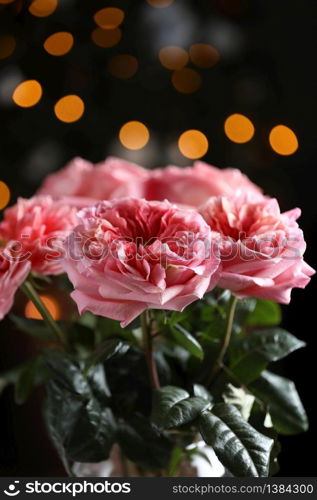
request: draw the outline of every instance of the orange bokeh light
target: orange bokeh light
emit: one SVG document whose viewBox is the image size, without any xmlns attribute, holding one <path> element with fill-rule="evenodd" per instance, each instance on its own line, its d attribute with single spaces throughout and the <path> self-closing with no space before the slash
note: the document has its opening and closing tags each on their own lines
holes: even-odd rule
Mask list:
<svg viewBox="0 0 317 500">
<path fill-rule="evenodd" d="M 123 21 L 125 16 L 124 11 L 118 8 L 107 7 L 102 9 L 95 13 L 94 18 L 97 25 L 102 28 L 107 30 L 111 30 L 119 26 Z"/>
<path fill-rule="evenodd" d="M 40 297 L 46 308 L 47 308 L 54 320 L 59 320 L 61 316 L 60 309 L 59 305 L 55 298 L 50 296 L 45 295 L 41 295 Z M 41 314 L 35 306 L 30 300 L 25 307 L 25 317 L 29 319 L 33 319 L 42 320 L 43 318 Z"/>
<path fill-rule="evenodd" d="M 298 140 L 295 133 L 288 127 L 283 125 L 276 125 L 271 131 L 269 137 L 269 141 L 272 148 L 275 152 L 281 155 L 286 155 L 284 156 L 290 155 L 294 153 L 298 150 L 299 145 Z"/>
<path fill-rule="evenodd" d="M 39 82 L 35 80 L 28 80 L 19 84 L 14 91 L 12 97 L 13 101 L 19 106 L 24 107 L 32 107 L 38 103 L 42 96 L 42 88 Z"/>
<path fill-rule="evenodd" d="M 29 7 L 29 12 L 33 15 L 37 17 L 46 17 L 52 14 L 56 9 L 58 5 L 58 1 L 56 0 L 34 0 Z"/>
<path fill-rule="evenodd" d="M 147 0 L 147 3 L 152 6 L 158 8 L 162 8 L 167 7 L 172 4 L 174 0 Z"/>
<path fill-rule="evenodd" d="M 209 148 L 209 143 L 207 138 L 201 131 L 197 130 L 188 130 L 181 134 L 179 138 L 178 143 L 179 149 L 184 156 L 191 159 L 198 159 L 203 157 L 207 152 Z"/>
<path fill-rule="evenodd" d="M 166 46 L 159 51 L 159 58 L 162 65 L 168 69 L 173 70 L 179 70 L 183 68 L 188 62 L 189 58 L 187 52 L 183 48 L 176 46 Z"/>
<path fill-rule="evenodd" d="M 224 125 L 224 129 L 227 136 L 230 140 L 236 143 L 245 143 L 251 140 L 254 135 L 255 130 L 253 125 L 250 119 L 245 116 L 241 114 L 236 113 L 229 116 L 226 120 Z"/>
<path fill-rule="evenodd" d="M 220 58 L 220 54 L 215 48 L 208 44 L 199 43 L 191 46 L 189 50 L 190 60 L 197 66 L 204 69 L 213 67 L 218 62 Z"/>
<path fill-rule="evenodd" d="M 120 28 L 116 28 L 112 30 L 103 29 L 99 27 L 95 29 L 94 30 L 91 36 L 94 43 L 100 47 L 105 48 L 113 47 L 114 46 L 121 40 L 122 33 Z"/>
<path fill-rule="evenodd" d="M 85 108 L 84 103 L 80 97 L 76 95 L 67 95 L 62 98 L 58 101 L 56 103 L 54 107 L 55 114 L 60 121 L 67 123 L 71 123 L 76 121 L 80 119 L 84 112 Z"/>
<path fill-rule="evenodd" d="M 202 81 L 200 74 L 197 71 L 190 68 L 182 68 L 184 69 L 174 71 L 172 77 L 172 82 L 174 87 L 178 92 L 186 94 L 190 94 L 196 92 L 200 88 Z"/>
<path fill-rule="evenodd" d="M 6 183 L 2 181 L 0 181 L 0 210 L 4 209 L 8 204 L 10 200 L 10 190 Z"/>
<path fill-rule="evenodd" d="M 16 42 L 15 38 L 11 35 L 4 35 L 0 37 L 0 59 L 3 59 L 11 56 L 14 51 L 16 47 Z"/>
<path fill-rule="evenodd" d="M 122 145 L 128 149 L 137 150 L 141 149 L 146 146 L 150 138 L 150 134 L 148 129 L 142 122 L 136 121 L 131 121 L 123 125 L 119 133 L 119 138 Z"/>
<path fill-rule="evenodd" d="M 74 39 L 72 34 L 68 32 L 59 32 L 54 34 L 53 34 L 46 39 L 44 43 L 44 47 L 46 51 L 50 54 L 54 56 L 60 56 L 64 55 L 70 51 L 73 47 Z"/>
<path fill-rule="evenodd" d="M 111 74 L 117 78 L 122 79 L 126 79 L 130 78 L 134 76 L 138 69 L 138 60 L 134 56 L 126 54 L 121 54 L 123 55 L 118 55 L 111 58 L 108 64 L 108 69 Z"/>
</svg>

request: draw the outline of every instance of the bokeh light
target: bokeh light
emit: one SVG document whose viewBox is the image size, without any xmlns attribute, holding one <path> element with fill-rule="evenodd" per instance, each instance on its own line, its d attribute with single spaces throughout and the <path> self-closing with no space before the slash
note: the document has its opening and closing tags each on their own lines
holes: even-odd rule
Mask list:
<svg viewBox="0 0 317 500">
<path fill-rule="evenodd" d="M 128 149 L 135 150 L 141 149 L 146 146 L 150 138 L 150 134 L 148 129 L 142 122 L 136 121 L 131 121 L 123 125 L 119 133 L 119 138 L 122 145 Z"/>
<path fill-rule="evenodd" d="M 60 307 L 58 303 L 54 297 L 46 295 L 39 295 L 42 301 L 50 313 L 54 320 L 60 319 L 61 315 Z M 41 314 L 32 302 L 28 301 L 25 307 L 25 317 L 29 319 L 33 319 L 42 320 L 43 318 Z"/>
<path fill-rule="evenodd" d="M 174 71 L 172 77 L 172 81 L 173 85 L 178 92 L 186 94 L 190 94 L 196 92 L 201 86 L 202 80 L 200 75 L 197 71 L 190 68 L 182 68 L 184 69 Z"/>
<path fill-rule="evenodd" d="M 58 119 L 66 123 L 71 123 L 76 121 L 80 119 L 84 112 L 85 108 L 84 103 L 80 97 L 76 95 L 67 95 L 62 98 L 58 101 L 56 103 L 54 107 L 55 114 Z"/>
<path fill-rule="evenodd" d="M 175 0 L 147 0 L 147 3 L 152 6 L 158 8 L 162 8 L 170 6 L 174 1 Z"/>
<path fill-rule="evenodd" d="M 8 4 L 13 2 L 16 0 L 0 0 L 0 4 Z"/>
<path fill-rule="evenodd" d="M 0 59 L 3 59 L 11 56 L 13 53 L 16 47 L 16 42 L 15 38 L 11 35 L 4 35 L 0 37 Z"/>
<path fill-rule="evenodd" d="M 2 181 L 0 181 L 0 210 L 4 209 L 8 204 L 10 200 L 10 190 L 6 183 Z"/>
<path fill-rule="evenodd" d="M 46 17 L 52 14 L 56 9 L 58 5 L 58 1 L 56 0 L 34 0 L 29 7 L 29 12 L 33 15 L 37 17 Z"/>
<path fill-rule="evenodd" d="M 108 63 L 108 69 L 111 74 L 115 77 L 121 79 L 126 79 L 130 78 L 134 76 L 138 69 L 138 62 L 137 58 L 131 55 L 125 54 L 121 54 L 123 55 L 118 55 L 111 58 Z"/>
<path fill-rule="evenodd" d="M 54 56 L 61 56 L 67 53 L 72 49 L 74 41 L 72 33 L 67 32 L 58 32 L 53 34 L 46 39 L 44 43 L 44 47 L 46 51 L 50 54 Z"/>
<path fill-rule="evenodd" d="M 120 28 L 116 28 L 112 30 L 103 29 L 99 27 L 95 29 L 94 29 L 91 36 L 94 43 L 100 47 L 105 48 L 107 48 L 115 46 L 121 39 L 122 33 Z"/>
<path fill-rule="evenodd" d="M 229 116 L 226 120 L 224 125 L 224 129 L 227 136 L 230 140 L 236 143 L 245 143 L 251 140 L 254 135 L 255 130 L 253 125 L 250 119 L 245 116 L 241 114 L 236 113 Z"/>
<path fill-rule="evenodd" d="M 178 145 L 179 149 L 184 156 L 191 159 L 198 159 L 203 157 L 207 152 L 209 148 L 209 143 L 207 138 L 201 131 L 197 130 L 188 130 L 181 134 L 178 141 Z"/>
<path fill-rule="evenodd" d="M 217 64 L 220 58 L 219 52 L 212 46 L 208 44 L 201 43 L 197 43 L 192 45 L 189 50 L 190 60 L 191 58 L 192 63 L 201 68 L 207 69 L 212 67 Z"/>
<path fill-rule="evenodd" d="M 125 16 L 124 11 L 118 8 L 107 7 L 102 9 L 95 13 L 94 18 L 95 21 L 98 26 L 104 29 L 111 30 L 119 26 L 123 21 Z"/>
<path fill-rule="evenodd" d="M 42 96 L 42 88 L 39 82 L 35 80 L 28 80 L 19 84 L 15 89 L 12 96 L 13 101 L 19 106 L 27 108 L 28 107 L 32 107 L 38 103 Z"/>
<path fill-rule="evenodd" d="M 189 59 L 187 51 L 180 47 L 176 46 L 166 46 L 159 51 L 159 58 L 162 65 L 168 69 L 173 70 L 179 70 L 183 68 L 187 64 Z"/>
<path fill-rule="evenodd" d="M 271 131 L 269 137 L 269 141 L 272 148 L 275 152 L 281 155 L 286 155 L 284 156 L 290 155 L 296 152 L 299 146 L 298 141 L 296 135 L 289 127 L 282 125 L 276 125 Z"/>
</svg>

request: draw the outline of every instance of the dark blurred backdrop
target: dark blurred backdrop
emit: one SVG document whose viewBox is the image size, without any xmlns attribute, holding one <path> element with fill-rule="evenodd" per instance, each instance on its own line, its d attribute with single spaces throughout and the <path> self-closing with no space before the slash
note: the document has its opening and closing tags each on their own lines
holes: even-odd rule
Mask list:
<svg viewBox="0 0 317 500">
<path fill-rule="evenodd" d="M 298 205 L 304 211 L 300 222 L 308 243 L 306 259 L 314 267 L 313 231 L 316 214 L 316 186 L 314 172 L 316 165 L 316 124 L 317 120 L 315 54 L 317 35 L 317 2 L 312 0 L 110 0 L 0 0 L 0 181 L 4 182 L 11 192 L 11 203 L 19 196 L 31 196 L 48 173 L 61 167 L 74 156 L 82 156 L 94 162 L 100 161 L 110 154 L 127 158 L 149 167 L 170 164 L 186 165 L 192 162 L 178 150 L 178 138 L 186 129 L 200 130 L 208 139 L 209 149 L 202 159 L 219 167 L 236 166 L 247 174 L 269 194 L 278 198 L 283 211 Z M 281 367 L 281 372 L 295 380 L 311 420 L 311 430 L 304 435 L 282 438 L 281 476 L 316 476 L 316 466 L 309 453 L 316 441 L 316 354 L 315 301 L 316 279 L 304 291 L 294 290 L 292 304 L 284 309 L 284 326 L 308 343 L 308 348 L 292 355 Z M 40 416 L 36 416 L 39 394 L 21 408 L 16 409 L 7 391 L 0 409 L 2 443 L 0 461 L 4 475 L 46 475 L 62 473 L 54 454 L 42 438 L 43 432 Z M 5 367 L 25 357 L 32 349 L 24 338 L 9 330 L 10 322 L 1 323 L 0 362 Z M 151 138 L 145 147 L 137 150 L 128 149 L 119 141 L 119 132 L 124 123 L 134 120 L 142 122 L 148 129 Z M 252 123 L 247 122 L 245 143 L 239 143 L 234 128 L 225 133 L 224 124 L 227 118 L 236 113 L 246 116 Z M 22 107 L 36 100 L 36 87 L 19 92 L 15 91 L 20 82 L 35 80 L 41 85 L 43 96 L 34 106 Z M 95 13 L 106 7 L 121 9 L 124 13 L 123 21 L 118 12 L 108 12 L 110 19 L 94 18 Z M 71 110 L 65 103 L 55 108 L 56 102 L 66 95 L 78 95 Z M 73 41 L 68 37 L 45 43 L 48 37 L 58 32 L 72 33 Z M 275 143 L 269 140 L 271 130 L 279 124 L 293 131 L 277 129 Z M 184 50 L 167 49 L 164 54 L 160 49 L 176 45 Z M 255 135 L 248 140 L 248 130 L 254 125 Z M 65 51 L 65 55 L 55 56 L 48 52 Z M 5 197 L 2 184 L 0 196 Z"/>
</svg>

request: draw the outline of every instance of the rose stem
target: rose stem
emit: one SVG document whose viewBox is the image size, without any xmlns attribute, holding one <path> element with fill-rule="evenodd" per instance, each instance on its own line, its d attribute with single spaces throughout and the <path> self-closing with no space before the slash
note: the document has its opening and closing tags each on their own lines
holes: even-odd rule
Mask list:
<svg viewBox="0 0 317 500">
<path fill-rule="evenodd" d="M 141 315 L 141 325 L 142 329 L 144 346 L 146 359 L 149 372 L 151 383 L 153 390 L 157 390 L 160 389 L 160 384 L 158 376 L 157 369 L 153 354 L 153 344 L 150 330 L 149 325 L 149 321 L 148 312 L 146 309 Z"/>
<path fill-rule="evenodd" d="M 232 295 L 229 302 L 228 308 L 228 312 L 225 330 L 225 333 L 221 347 L 216 361 L 211 372 L 207 385 L 208 387 L 212 383 L 221 369 L 223 365 L 223 361 L 229 345 L 230 343 L 234 318 L 236 307 L 238 300 L 234 295 Z"/>
<path fill-rule="evenodd" d="M 56 322 L 53 318 L 33 286 L 27 279 L 20 287 L 20 288 L 27 298 L 32 301 L 32 302 L 40 313 L 56 337 L 59 342 L 66 346 L 67 342 L 65 335 Z"/>
</svg>

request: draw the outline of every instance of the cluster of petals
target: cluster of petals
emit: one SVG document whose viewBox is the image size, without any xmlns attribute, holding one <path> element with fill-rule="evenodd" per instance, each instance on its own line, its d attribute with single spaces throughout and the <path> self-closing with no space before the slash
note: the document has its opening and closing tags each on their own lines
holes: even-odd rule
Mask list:
<svg viewBox="0 0 317 500">
<path fill-rule="evenodd" d="M 141 199 L 128 199 L 100 202 L 94 206 L 82 210 L 79 214 L 80 223 L 75 229 L 73 234 L 67 238 L 64 267 L 75 289 L 72 296 L 78 306 L 80 313 L 87 311 L 121 321 L 121 325 L 125 326 L 148 308 L 174 310 L 180 311 L 194 301 L 200 298 L 218 282 L 219 258 L 212 248 L 211 229 L 196 211 L 181 209 L 167 202 L 152 202 Z"/>
<path fill-rule="evenodd" d="M 222 264 L 222 269 L 219 286 L 231 290 L 238 298 L 253 297 L 267 299 L 286 304 L 290 302 L 290 296 L 292 288 L 304 288 L 310 280 L 310 276 L 316 272 L 302 259 L 306 246 L 303 234 L 296 221 L 300 215 L 300 210 L 296 208 L 287 212 L 281 213 L 277 200 L 269 198 L 263 198 L 256 201 L 251 196 L 239 194 L 232 197 L 219 196 L 211 198 L 198 210 L 211 228 L 218 241 Z"/>
</svg>

